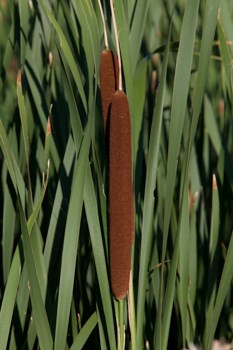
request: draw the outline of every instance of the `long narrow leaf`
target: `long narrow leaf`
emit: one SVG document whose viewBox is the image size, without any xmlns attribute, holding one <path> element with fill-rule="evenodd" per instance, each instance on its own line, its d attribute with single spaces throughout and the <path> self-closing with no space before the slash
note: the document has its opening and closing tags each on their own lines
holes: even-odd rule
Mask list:
<svg viewBox="0 0 233 350">
<path fill-rule="evenodd" d="M 6 349 L 10 330 L 15 303 L 17 292 L 19 282 L 21 273 L 21 268 L 22 268 L 21 264 L 20 255 L 17 247 L 14 255 L 9 273 L 1 306 L 0 315 L 0 328 L 1 332 L 0 341 L 0 349 Z"/>
<path fill-rule="evenodd" d="M 83 347 L 86 342 L 88 338 L 92 332 L 97 323 L 97 315 L 95 311 L 91 317 L 90 317 L 82 328 L 80 332 L 77 336 L 75 340 L 70 349 L 71 350 L 79 350 Z"/>
<path fill-rule="evenodd" d="M 83 194 L 89 150 L 91 140 L 91 136 L 93 116 L 90 116 L 80 151 L 76 167 L 74 173 L 70 199 L 67 217 L 63 247 L 61 272 L 59 290 L 57 315 L 55 341 L 55 350 L 61 350 L 65 349 L 66 339 L 71 303 L 74 280 L 74 276 L 76 263 L 77 250 L 79 239 L 79 230 L 82 210 L 83 198 Z"/>
<path fill-rule="evenodd" d="M 21 203 L 19 201 L 20 218 L 21 222 L 21 226 L 23 238 L 23 243 L 25 258 L 28 274 L 29 280 L 30 296 L 32 304 L 33 312 L 33 317 L 38 336 L 41 349 L 48 350 L 53 348 L 53 341 L 49 324 L 42 296 L 39 282 L 38 277 L 36 271 L 35 262 L 31 245 L 30 238 L 28 231 L 25 217 Z"/>
<path fill-rule="evenodd" d="M 155 106 L 151 131 L 148 159 L 148 166 L 146 178 L 146 184 L 143 214 L 142 239 L 140 260 L 138 293 L 137 312 L 137 336 L 136 349 L 141 349 L 143 342 L 143 335 L 144 309 L 146 286 L 146 281 L 151 240 L 150 230 L 154 207 L 154 198 L 153 194 L 156 186 L 156 170 L 157 170 L 160 135 L 161 131 L 164 103 L 164 99 L 166 83 L 166 77 L 169 52 L 170 35 L 169 34 L 167 47 L 164 59 L 162 74 Z"/>
</svg>

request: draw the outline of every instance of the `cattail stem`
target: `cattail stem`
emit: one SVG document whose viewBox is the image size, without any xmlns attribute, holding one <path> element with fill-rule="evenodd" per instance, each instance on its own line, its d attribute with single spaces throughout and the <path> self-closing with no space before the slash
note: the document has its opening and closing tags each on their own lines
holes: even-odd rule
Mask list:
<svg viewBox="0 0 233 350">
<path fill-rule="evenodd" d="M 119 43 L 118 33 L 117 28 L 115 15 L 113 3 L 113 0 L 110 0 L 111 14 L 112 12 L 113 26 L 115 35 L 116 43 L 117 52 L 119 65 L 119 89 L 120 91 L 123 90 L 122 87 L 122 70 L 121 57 Z"/>
<path fill-rule="evenodd" d="M 98 0 L 99 7 L 101 15 L 103 25 L 104 35 L 105 48 L 108 49 L 109 49 L 109 47 L 107 35 L 106 25 L 104 16 L 103 9 L 101 4 L 101 0 Z"/>
</svg>

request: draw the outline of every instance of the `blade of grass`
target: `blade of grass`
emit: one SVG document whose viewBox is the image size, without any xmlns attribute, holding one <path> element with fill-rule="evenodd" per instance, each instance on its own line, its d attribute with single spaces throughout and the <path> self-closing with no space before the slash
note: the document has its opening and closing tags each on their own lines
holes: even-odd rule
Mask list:
<svg viewBox="0 0 233 350">
<path fill-rule="evenodd" d="M 205 83 L 208 61 L 209 60 L 216 21 L 216 16 L 217 12 L 218 4 L 209 2 L 207 0 L 205 15 L 203 34 L 201 45 L 201 52 L 199 62 L 199 67 L 197 79 L 195 88 L 194 97 L 195 104 L 193 101 L 193 117 L 190 131 L 189 146 L 189 151 L 188 156 L 186 160 L 187 161 L 191 153 L 191 149 L 193 142 L 196 129 L 201 106 Z M 167 299 L 168 303 L 169 312 L 167 312 L 165 307 L 166 302 L 164 308 L 164 314 L 166 317 L 170 317 L 169 314 L 171 315 L 171 299 L 170 295 Z M 168 323 L 165 319 L 164 324 L 167 328 L 166 332 L 168 335 Z M 169 282 L 166 290 L 171 293 L 173 289 L 169 289 Z M 162 339 L 167 339 L 167 336 L 163 334 Z M 209 32 L 208 24 L 209 22 L 211 26 Z M 170 273 L 171 277 L 173 275 Z"/>
<path fill-rule="evenodd" d="M 60 253 L 59 251 L 60 243 L 62 239 L 63 232 L 65 225 L 65 216 L 63 206 L 64 201 L 68 201 L 70 192 L 70 185 L 66 182 L 70 181 L 70 177 L 72 172 L 72 167 L 74 160 L 75 154 L 75 150 L 73 142 L 71 135 L 68 141 L 66 149 L 60 172 L 55 195 L 54 197 L 53 206 L 50 218 L 48 230 L 45 244 L 44 253 L 45 264 L 52 274 L 55 269 L 57 261 L 54 257 L 58 257 Z M 61 235 L 56 234 L 58 227 L 59 224 L 59 234 Z M 62 210 L 62 218 L 59 217 Z M 64 192 L 66 193 L 65 198 L 64 197 Z M 81 137 L 80 140 L 81 143 Z"/>
<path fill-rule="evenodd" d="M 216 299 L 217 286 L 216 284 L 218 276 L 219 254 L 219 222 L 220 218 L 219 207 L 219 197 L 217 184 L 215 175 L 213 175 L 212 186 L 212 202 L 211 225 L 210 231 L 209 250 L 209 270 L 208 287 L 206 301 L 206 308 L 205 323 L 204 334 L 203 338 L 204 348 L 207 348 L 208 336 L 209 336 L 212 323 L 215 299 Z"/>
<path fill-rule="evenodd" d="M 95 71 L 96 76 L 98 76 L 99 68 L 100 46 L 99 41 L 100 43 L 99 31 L 96 16 L 91 2 L 89 2 L 86 0 L 82 0 L 78 2 L 72 1 L 75 11 L 80 23 L 82 29 L 82 42 L 84 46 L 88 68 L 89 72 L 88 71 L 88 75 L 92 80 Z M 91 80 L 89 80 L 89 84 L 91 84 Z"/>
<path fill-rule="evenodd" d="M 219 15 L 218 18 L 217 27 L 219 40 L 220 46 L 221 56 L 223 61 L 223 65 L 225 73 L 224 75 L 226 80 L 229 97 L 231 101 L 232 104 L 233 102 L 232 81 L 233 77 L 232 68 L 232 55 L 230 49 L 228 44 L 227 46 L 227 40 L 225 32 L 223 23 L 221 19 L 221 15 Z"/>
<path fill-rule="evenodd" d="M 122 1 L 118 0 L 117 0 L 113 2 L 115 7 L 115 13 L 117 25 L 122 57 L 123 63 L 124 72 L 126 81 L 126 87 L 127 95 L 131 100 L 133 90 L 132 77 L 133 77 L 132 68 L 132 60 L 130 50 L 129 39 L 129 26 L 126 19 L 124 7 Z"/>
<path fill-rule="evenodd" d="M 6 180 L 4 180 L 4 198 L 3 211 L 2 244 L 2 251 L 3 279 L 4 283 L 6 283 L 11 263 L 12 256 L 13 250 L 14 238 L 15 222 L 16 214 L 13 202 L 12 194 L 10 193 Z"/>
<path fill-rule="evenodd" d="M 179 269 L 180 283 L 179 287 L 180 309 L 181 316 L 182 336 L 183 348 L 186 344 L 186 336 L 187 328 L 186 330 L 187 322 L 187 317 L 188 307 L 187 305 L 188 301 L 189 279 L 189 267 L 190 245 L 189 219 L 188 206 L 187 204 L 187 209 L 185 215 L 187 215 L 184 226 L 180 233 L 179 252 L 179 263 L 178 267 Z"/>
<path fill-rule="evenodd" d="M 126 18 L 123 5 L 122 0 L 114 0 L 116 19 L 120 46 L 124 73 L 126 89 L 126 91 L 129 101 L 131 116 L 132 141 L 134 144 L 134 101 L 133 82 L 132 59 L 130 49 L 129 38 L 129 27 Z M 133 149 L 134 151 L 135 146 L 133 143 Z"/>
<path fill-rule="evenodd" d="M 112 307 L 111 302 L 110 289 L 106 264 L 103 242 L 100 226 L 98 214 L 98 210 L 97 205 L 93 182 L 89 164 L 88 166 L 86 180 L 84 191 L 84 202 L 87 218 L 88 224 L 91 240 L 97 274 L 101 296 L 104 312 L 104 316 L 108 332 L 109 341 L 109 345 L 110 349 L 116 349 L 116 344 L 114 328 Z"/>
<path fill-rule="evenodd" d="M 155 343 L 158 347 L 158 338 L 161 342 L 161 349 L 166 350 L 168 345 L 169 330 L 171 318 L 172 306 L 174 302 L 175 288 L 175 284 L 177 272 L 179 253 L 180 236 L 183 234 L 185 235 L 189 230 L 189 225 L 188 202 L 188 179 L 187 175 L 184 179 L 184 184 L 182 184 L 183 190 L 181 201 L 181 205 L 179 221 L 175 240 L 175 244 L 172 257 L 171 268 L 169 275 L 164 299 L 163 310 L 163 314 L 161 332 L 162 332 L 159 339 L 156 335 L 155 338 Z M 185 165 L 187 166 L 187 162 Z"/>
<path fill-rule="evenodd" d="M 66 59 L 72 73 L 74 80 L 76 83 L 85 111 L 87 111 L 87 104 L 82 81 L 79 71 L 71 50 L 64 34 L 59 24 L 55 18 L 52 13 L 45 5 L 43 1 L 44 0 L 38 0 L 39 3 L 44 13 L 46 14 L 58 35 L 60 42 L 60 47 Z"/>
<path fill-rule="evenodd" d="M 204 113 L 206 129 L 212 144 L 214 148 L 217 155 L 219 156 L 221 149 L 222 145 L 220 144 L 222 143 L 221 140 L 219 131 L 215 115 L 212 107 L 211 102 L 207 96 L 205 96 L 204 103 L 204 109 L 205 107 Z"/>
<path fill-rule="evenodd" d="M 177 58 L 173 92 L 172 101 L 171 116 L 169 132 L 169 142 L 167 166 L 167 170 L 165 204 L 163 231 L 162 256 L 162 265 L 165 259 L 168 235 L 169 227 L 172 205 L 172 201 L 174 193 L 177 169 L 177 162 L 186 112 L 186 106 L 189 89 L 190 76 L 193 58 L 193 54 L 197 21 L 199 4 L 199 1 L 189 1 L 186 3 L 182 26 L 179 47 Z M 162 318 L 162 313 L 163 297 L 162 293 L 163 289 L 163 269 L 162 267 L 160 290 L 160 297 L 158 321 L 156 336 L 158 344 L 158 350 L 163 349 L 162 344 L 166 344 L 168 327 L 170 323 L 171 311 L 171 303 L 163 317 L 164 319 L 163 324 L 167 329 L 161 330 L 159 326 Z M 172 302 L 173 298 L 169 301 Z"/>
<path fill-rule="evenodd" d="M 192 197 L 191 202 L 190 223 L 190 253 L 189 268 L 190 288 L 189 292 L 190 298 L 190 302 L 193 306 L 194 305 L 197 291 L 196 289 L 197 283 L 197 265 L 198 259 L 197 257 L 198 253 L 197 246 L 197 242 L 196 213 L 196 201 L 197 199 L 195 198 L 196 194 L 191 193 Z"/>
<path fill-rule="evenodd" d="M 21 268 L 22 268 L 20 259 L 19 248 L 17 247 L 13 258 L 6 285 L 1 305 L 0 316 L 0 327 L 1 331 L 0 342 L 0 349 L 7 349 L 7 343 L 9 336 L 10 329 L 12 324 L 12 319 L 18 287 L 21 273 Z"/>
<path fill-rule="evenodd" d="M 11 179 L 13 185 L 16 192 L 16 178 L 15 176 L 13 163 L 10 145 L 8 139 L 7 134 L 1 120 L 0 121 L 0 143 L 1 147 L 7 166 Z"/>
<path fill-rule="evenodd" d="M 220 0 L 207 0 L 206 2 L 204 18 L 203 29 L 202 35 L 200 52 L 196 82 L 194 90 L 194 94 L 192 104 L 193 109 L 189 141 L 189 159 L 190 157 L 192 148 L 195 136 L 201 109 L 204 92 L 205 87 L 208 73 L 208 66 L 210 58 L 213 42 L 215 33 L 217 18 L 217 13 L 219 6 Z"/>
<path fill-rule="evenodd" d="M 14 49 L 15 33 L 15 23 L 13 20 L 9 34 L 8 39 L 4 53 L 4 58 L 3 56 L 2 64 L 5 70 L 6 72 L 8 68 L 10 64 L 10 63 L 13 53 Z"/>
<path fill-rule="evenodd" d="M 21 71 L 19 70 L 17 78 L 17 91 L 18 103 L 20 115 L 21 123 L 22 127 L 24 146 L 25 150 L 25 154 L 27 165 L 29 162 L 29 142 L 28 125 L 26 111 L 24 100 L 24 98 L 22 88 L 22 83 L 21 79 L 22 79 Z"/>
<path fill-rule="evenodd" d="M 91 139 L 93 116 L 93 111 L 92 109 L 88 122 L 75 169 L 72 184 L 71 194 L 68 211 L 63 246 L 61 271 L 59 289 L 56 325 L 55 342 L 55 350 L 61 350 L 65 349 L 66 340 L 70 311 L 73 287 L 76 262 L 77 250 L 79 238 L 79 230 L 82 210 L 83 198 L 83 192 L 86 174 L 86 170 Z M 66 272 L 68 268 L 69 273 Z"/>
<path fill-rule="evenodd" d="M 217 293 L 217 295 L 214 307 L 212 320 L 211 325 L 209 332 L 208 340 L 206 349 L 209 350 L 211 345 L 218 322 L 223 305 L 225 299 L 229 290 L 233 277 L 233 268 L 232 270 L 233 262 L 233 234 L 232 232 L 227 252 L 226 258 L 224 264 L 220 282 Z"/>
<path fill-rule="evenodd" d="M 20 59 L 21 67 L 24 63 L 26 50 L 27 42 L 29 27 L 29 5 L 27 1 L 20 1 L 18 4 L 19 8 L 20 24 Z"/>
<path fill-rule="evenodd" d="M 41 349 L 48 350 L 53 348 L 53 341 L 49 324 L 43 300 L 41 293 L 40 282 L 39 282 L 36 270 L 36 262 L 34 258 L 30 239 L 25 216 L 23 210 L 22 205 L 19 200 L 19 208 L 21 225 L 23 240 L 23 245 L 25 257 L 25 261 L 27 268 L 29 280 L 30 300 L 31 298 L 33 313 L 33 317 Z"/>
<path fill-rule="evenodd" d="M 27 225 L 29 234 L 29 236 L 31 232 L 35 223 L 39 213 L 41 209 L 42 204 L 46 191 L 48 182 L 49 168 L 47 169 L 47 173 L 39 199 L 35 207 L 28 220 Z"/>
<path fill-rule="evenodd" d="M 30 211 L 32 210 L 33 206 L 32 192 L 31 181 L 30 171 L 29 162 L 29 140 L 28 125 L 26 111 L 23 93 L 22 88 L 22 84 L 21 80 L 22 78 L 20 69 L 18 72 L 17 81 L 17 93 L 20 116 L 21 121 L 23 138 L 24 148 L 27 172 L 28 189 L 29 197 L 29 203 Z"/>
<path fill-rule="evenodd" d="M 167 187 L 165 203 L 164 224 L 163 232 L 164 232 L 162 255 L 162 260 L 164 262 L 167 243 L 167 239 L 169 226 L 171 209 L 172 205 L 172 200 L 174 192 L 177 167 L 177 162 L 182 134 L 186 109 L 186 104 L 188 95 L 191 69 L 192 65 L 195 36 L 199 4 L 199 0 L 192 1 L 188 0 L 186 6 L 182 26 L 179 48 L 177 57 L 175 77 L 173 92 L 169 138 L 169 143 L 167 167 Z"/>
<path fill-rule="evenodd" d="M 68 103 L 71 121 L 71 126 L 73 131 L 74 143 L 70 135 L 66 148 L 60 173 L 53 205 L 52 213 L 51 215 L 44 252 L 45 260 L 47 266 L 50 266 L 50 270 L 53 271 L 55 267 L 54 265 L 56 262 L 52 258 L 52 251 L 55 256 L 59 256 L 59 252 L 54 249 L 59 247 L 59 243 L 61 239 L 62 231 L 65 219 L 64 215 L 60 220 L 59 218 L 60 236 L 56 235 L 57 225 L 57 221 L 62 207 L 63 209 L 64 200 L 68 202 L 69 198 L 70 190 L 70 186 L 67 180 L 71 175 L 72 167 L 75 155 L 75 149 L 77 154 L 79 154 L 81 142 L 83 138 L 83 133 L 79 113 L 72 88 L 69 79 L 68 75 L 65 70 L 62 75 L 62 79 L 64 84 L 64 89 Z M 64 199 L 63 192 L 67 193 Z M 53 243 L 56 236 L 56 244 Z"/>
<path fill-rule="evenodd" d="M 147 78 L 148 61 L 144 58 L 138 65 L 135 73 L 134 82 L 135 109 L 134 118 L 135 122 L 134 123 L 135 130 L 134 133 L 135 147 L 134 151 L 133 158 L 136 164 L 135 175 L 135 198 L 137 198 L 138 193 L 140 185 L 142 167 L 143 155 L 142 140 L 143 118 L 143 114 L 144 104 L 146 96 Z"/>
<path fill-rule="evenodd" d="M 27 328 L 28 326 L 26 321 L 27 319 L 27 313 L 29 301 L 28 277 L 26 266 L 26 264 L 23 264 L 22 273 L 21 271 L 21 276 L 18 288 L 16 303 L 15 307 L 17 308 L 18 316 L 18 320 L 17 325 L 18 323 L 18 329 L 14 328 L 12 331 L 12 336 L 17 333 L 18 330 L 21 329 L 23 333 L 23 331 L 27 332 Z M 22 251 L 22 242 L 20 246 L 18 244 L 18 248 L 20 247 Z"/>
<path fill-rule="evenodd" d="M 37 70 L 37 66 L 34 68 L 33 57 L 33 53 L 28 47 L 27 54 L 25 64 L 25 71 L 27 79 L 36 109 L 40 119 L 41 124 L 45 134 L 47 126 L 47 117 L 49 113 L 45 99 L 44 93 L 40 87 L 42 86 L 42 81 Z M 51 139 L 51 157 L 55 166 L 57 172 L 60 165 L 60 160 L 58 152 L 53 137 Z"/>
<path fill-rule="evenodd" d="M 129 37 L 131 52 L 131 57 L 133 57 L 132 64 L 132 68 L 133 76 L 137 65 L 140 49 L 142 42 L 147 16 L 150 0 L 140 0 L 136 2 L 136 7 L 134 10 L 134 14 L 132 22 L 132 24 Z"/>
<path fill-rule="evenodd" d="M 19 193 L 22 203 L 24 203 L 25 199 L 25 186 L 23 178 L 13 154 L 12 153 L 8 138 L 4 127 L 1 120 L 0 121 L 0 145 L 2 149 L 3 154 L 6 161 L 7 167 L 14 187 L 15 191 Z"/>
<path fill-rule="evenodd" d="M 169 54 L 169 47 L 171 31 L 171 27 L 170 30 L 163 65 L 161 79 L 158 90 L 158 93 L 154 110 L 150 137 L 150 141 L 148 155 L 148 166 L 146 176 L 146 182 L 144 204 L 143 212 L 142 235 L 141 250 L 139 270 L 137 309 L 137 334 L 136 349 L 140 350 L 143 346 L 143 335 L 144 313 L 144 309 L 146 290 L 147 283 L 146 282 L 148 265 L 150 253 L 152 236 L 148 233 L 151 233 L 151 224 L 154 208 L 154 198 L 153 194 L 156 186 L 156 177 L 161 130 L 163 113 L 165 92 L 167 67 Z"/>
<path fill-rule="evenodd" d="M 73 42 L 77 45 L 77 49 L 79 52 L 79 48 L 80 42 L 79 44 L 80 38 L 79 34 L 73 22 L 69 7 L 69 4 L 64 0 L 62 0 L 61 3 L 62 8 L 64 15 L 65 18 L 67 22 L 67 26 L 69 29 L 72 36 Z"/>
<path fill-rule="evenodd" d="M 88 339 L 93 330 L 97 324 L 97 323 L 98 320 L 97 315 L 95 311 L 86 322 L 77 336 L 75 340 L 70 348 L 70 350 L 80 350 L 84 345 Z"/>
</svg>

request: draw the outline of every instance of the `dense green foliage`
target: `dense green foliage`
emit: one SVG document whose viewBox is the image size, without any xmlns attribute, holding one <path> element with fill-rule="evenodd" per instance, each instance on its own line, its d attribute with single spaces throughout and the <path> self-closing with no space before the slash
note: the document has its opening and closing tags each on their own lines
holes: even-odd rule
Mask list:
<svg viewBox="0 0 233 350">
<path fill-rule="evenodd" d="M 100 51 L 104 48 L 102 23 L 97 0 L 12 0 L 6 1 L 0 0 L 0 166 L 1 170 L 0 193 L 0 349 L 103 349 L 181 349 L 193 342 L 208 350 L 214 338 L 232 341 L 233 335 L 233 214 L 233 91 L 232 87 L 233 31 L 233 2 L 229 0 L 114 0 L 123 66 L 124 86 L 129 100 L 131 116 L 132 150 L 135 209 L 135 239 L 132 251 L 132 272 L 127 300 L 118 302 L 113 298 L 109 284 L 108 223 L 108 158 L 105 150 L 99 86 L 99 65 Z M 116 51 L 109 1 L 103 0 L 110 49 Z"/>
</svg>

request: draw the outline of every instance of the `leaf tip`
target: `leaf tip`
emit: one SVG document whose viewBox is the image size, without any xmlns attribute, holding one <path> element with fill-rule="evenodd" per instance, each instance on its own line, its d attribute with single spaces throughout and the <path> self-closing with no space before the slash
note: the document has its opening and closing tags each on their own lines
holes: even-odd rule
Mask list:
<svg viewBox="0 0 233 350">
<path fill-rule="evenodd" d="M 218 107 L 218 111 L 220 116 L 224 116 L 225 104 L 223 99 L 221 97 L 219 100 Z"/>
<path fill-rule="evenodd" d="M 53 55 L 52 51 L 49 51 L 48 58 L 50 68 L 51 67 L 53 63 Z"/>
<path fill-rule="evenodd" d="M 213 189 L 217 189 L 217 183 L 215 174 L 213 174 L 212 181 L 212 187 Z"/>
<path fill-rule="evenodd" d="M 21 87 L 21 82 L 22 78 L 21 69 L 18 70 L 17 79 L 17 85 L 20 85 Z"/>
<path fill-rule="evenodd" d="M 51 133 L 51 120 L 49 115 L 48 119 L 46 131 L 46 137 L 48 137 Z"/>
</svg>

